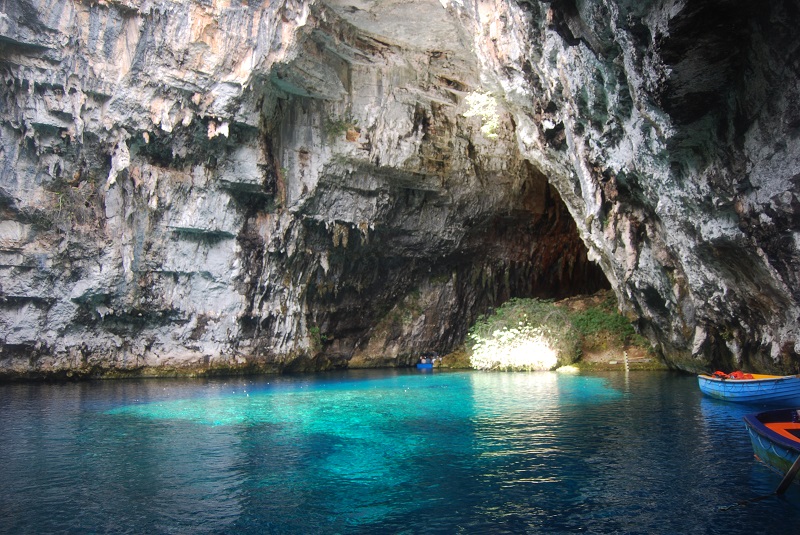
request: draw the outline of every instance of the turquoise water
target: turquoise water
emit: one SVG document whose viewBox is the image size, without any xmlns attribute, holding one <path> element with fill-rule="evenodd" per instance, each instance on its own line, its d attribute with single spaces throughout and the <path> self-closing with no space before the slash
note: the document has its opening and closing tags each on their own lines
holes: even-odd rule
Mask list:
<svg viewBox="0 0 800 535">
<path fill-rule="evenodd" d="M 725 505 L 771 492 L 781 479 L 755 461 L 740 417 L 749 410 L 701 397 L 694 377 L 665 373 L 613 373 L 577 376 L 546 373 L 418 372 L 414 370 L 335 373 L 226 380 L 149 380 L 0 386 L 0 533 L 756 533 L 791 533 L 800 520 L 800 489 L 793 487 L 784 499 L 772 498 L 725 511 Z"/>
</svg>

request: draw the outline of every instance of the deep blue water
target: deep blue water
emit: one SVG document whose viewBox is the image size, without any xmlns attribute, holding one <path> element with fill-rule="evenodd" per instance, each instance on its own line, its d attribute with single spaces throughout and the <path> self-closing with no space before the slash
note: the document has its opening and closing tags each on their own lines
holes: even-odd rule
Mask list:
<svg viewBox="0 0 800 535">
<path fill-rule="evenodd" d="M 755 461 L 740 417 L 751 410 L 701 397 L 694 376 L 654 372 L 611 373 L 573 376 L 550 373 L 419 372 L 415 370 L 335 373 L 242 379 L 113 381 L 60 384 L 0 385 L 0 533 L 26 533 L 583 533 L 788 534 L 800 531 L 800 486 L 794 486 L 784 498 L 771 498 L 726 511 L 721 507 L 773 491 L 781 478 Z"/>
</svg>

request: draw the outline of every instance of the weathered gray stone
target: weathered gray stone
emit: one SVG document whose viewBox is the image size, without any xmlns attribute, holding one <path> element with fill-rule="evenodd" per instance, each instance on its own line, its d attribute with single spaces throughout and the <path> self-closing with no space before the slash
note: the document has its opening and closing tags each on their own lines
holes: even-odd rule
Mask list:
<svg viewBox="0 0 800 535">
<path fill-rule="evenodd" d="M 756 8 L 744 1 L 688 2 L 444 0 L 302 0 L 233 2 L 10 0 L 0 14 L 0 374 L 277 370 L 406 364 L 422 350 L 448 351 L 460 343 L 474 315 L 512 296 L 563 296 L 611 284 L 625 309 L 671 364 L 690 371 L 712 365 L 795 371 L 798 364 L 798 249 L 796 177 L 800 175 L 800 85 L 796 60 L 798 9 L 788 0 Z M 495 99 L 497 116 L 483 117 L 469 108 L 474 94 Z"/>
</svg>

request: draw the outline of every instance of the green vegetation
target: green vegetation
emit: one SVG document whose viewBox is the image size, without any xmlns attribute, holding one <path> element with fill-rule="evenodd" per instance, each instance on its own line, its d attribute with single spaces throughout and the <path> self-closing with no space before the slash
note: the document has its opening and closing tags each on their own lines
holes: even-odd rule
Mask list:
<svg viewBox="0 0 800 535">
<path fill-rule="evenodd" d="M 337 118 L 329 117 L 325 118 L 323 127 L 326 134 L 330 137 L 338 137 L 352 130 L 359 130 L 357 126 L 358 122 L 352 116 L 348 115 L 342 118 Z"/>
<path fill-rule="evenodd" d="M 532 299 L 512 299 L 496 310 L 493 314 L 480 318 L 470 330 L 468 336 L 468 342 L 473 367 L 480 369 L 535 370 L 549 370 L 557 366 L 572 363 L 580 354 L 580 340 L 574 334 L 568 311 L 556 306 L 552 301 Z"/>
<path fill-rule="evenodd" d="M 467 344 L 472 366 L 479 369 L 540 370 L 570 364 L 578 360 L 584 351 L 619 350 L 620 354 L 628 347 L 633 346 L 646 350 L 649 346 L 644 338 L 637 334 L 628 319 L 617 311 L 614 295 L 610 291 L 606 297 L 581 310 L 572 310 L 567 306 L 549 300 L 527 299 L 513 299 L 503 305 L 491 314 L 480 318 L 469 331 Z"/>
<path fill-rule="evenodd" d="M 643 338 L 638 335 L 629 320 L 618 312 L 616 306 L 616 301 L 613 294 L 609 293 L 607 297 L 596 307 L 590 307 L 585 310 L 570 312 L 571 323 L 583 338 L 601 336 L 610 338 L 621 345 L 643 341 Z"/>
<path fill-rule="evenodd" d="M 472 369 L 469 352 L 462 346 L 459 349 L 442 357 L 441 367 L 453 369 Z"/>
<path fill-rule="evenodd" d="M 319 326 L 311 326 L 309 329 L 309 333 L 311 340 L 311 348 L 314 353 L 319 353 L 323 348 L 324 343 L 328 341 L 328 336 L 321 333 Z"/>
</svg>

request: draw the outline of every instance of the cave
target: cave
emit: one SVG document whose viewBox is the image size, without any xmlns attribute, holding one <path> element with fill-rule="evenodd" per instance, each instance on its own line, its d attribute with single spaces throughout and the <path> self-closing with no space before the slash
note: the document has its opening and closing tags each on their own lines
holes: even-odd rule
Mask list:
<svg viewBox="0 0 800 535">
<path fill-rule="evenodd" d="M 271 205 L 293 214 L 303 248 L 292 255 L 245 251 L 255 262 L 245 269 L 252 273 L 277 265 L 303 288 L 304 325 L 313 335 L 315 353 L 289 365 L 289 369 L 412 364 L 426 350 L 446 355 L 459 347 L 476 317 L 515 297 L 557 299 L 611 288 L 600 266 L 588 259 L 588 251 L 564 202 L 543 171 L 520 154 L 515 142 L 515 122 L 507 110 L 496 109 L 494 131 L 487 135 L 479 117 L 470 117 L 467 103 L 471 95 L 483 95 L 477 57 L 454 19 L 448 15 L 421 34 L 415 26 L 397 25 L 408 6 L 399 5 L 366 13 L 347 2 L 328 2 L 313 7 L 309 15 L 319 21 L 299 40 L 296 60 L 278 66 L 270 76 L 277 98 L 262 111 L 268 158 L 280 182 Z M 276 280 L 246 292 L 257 297 L 244 322 L 261 324 L 261 329 L 249 331 L 255 347 L 268 345 L 284 326 L 276 320 L 286 285 Z M 441 4 L 432 1 L 415 3 L 414 9 L 442 16 Z M 252 212 L 249 225 L 259 222 L 259 212 Z M 553 143 L 559 129 L 549 131 L 548 143 Z M 269 248 L 266 239 L 258 247 Z"/>
<path fill-rule="evenodd" d="M 793 0 L 3 0 L 0 4 L 0 391 L 1 533 L 783 533 L 800 522 L 798 454 L 800 347 L 800 2 Z M 792 406 L 749 414 L 744 402 Z M 720 514 L 758 502 L 759 514 Z"/>
<path fill-rule="evenodd" d="M 798 370 L 798 214 L 800 64 L 784 51 L 797 49 L 798 8 L 789 0 L 757 10 L 740 0 L 685 4 L 552 1 L 493 2 L 350 0 L 263 2 L 158 2 L 139 8 L 127 2 L 58 2 L 48 7 L 27 1 L 8 3 L 0 30 L 0 159 L 0 328 L 0 373 L 3 377 L 183 373 L 230 373 L 408 365 L 421 351 L 449 352 L 460 345 L 472 321 L 516 296 L 557 299 L 606 289 L 668 367 L 694 372 L 720 365 L 789 373 Z M 713 25 L 704 23 L 714 13 L 726 14 Z"/>
</svg>

